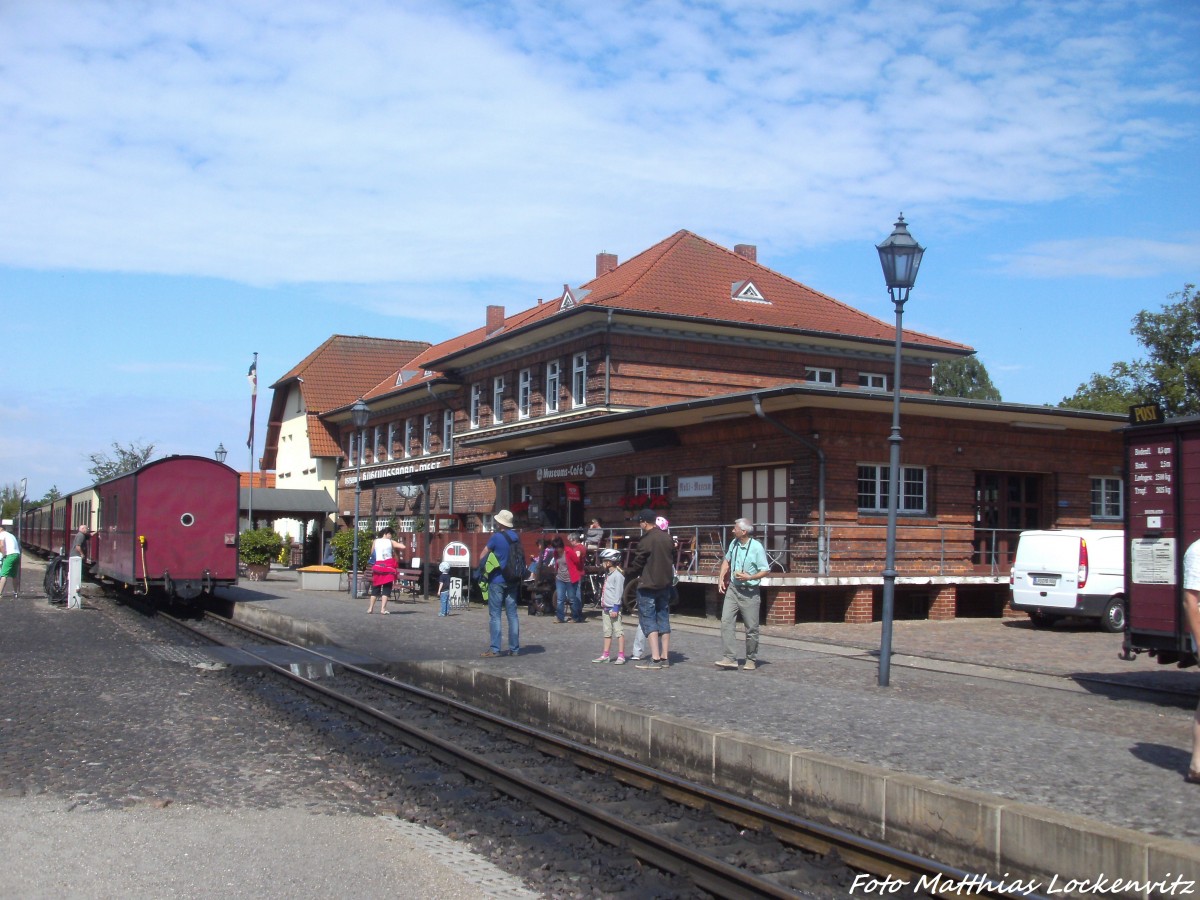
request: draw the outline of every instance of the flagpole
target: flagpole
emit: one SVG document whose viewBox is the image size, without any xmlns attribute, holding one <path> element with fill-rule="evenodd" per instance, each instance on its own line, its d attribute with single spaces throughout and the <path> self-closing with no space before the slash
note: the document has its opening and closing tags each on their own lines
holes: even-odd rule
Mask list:
<svg viewBox="0 0 1200 900">
<path fill-rule="evenodd" d="M 255 413 L 257 389 L 257 364 L 258 352 L 254 352 L 254 359 L 248 373 L 248 377 L 251 388 L 251 407 L 250 428 L 248 441 L 249 455 L 249 470 L 250 474 L 248 496 L 248 523 L 250 531 L 254 529 L 253 510 L 253 492 L 255 467 L 254 458 L 254 441 Z"/>
</svg>

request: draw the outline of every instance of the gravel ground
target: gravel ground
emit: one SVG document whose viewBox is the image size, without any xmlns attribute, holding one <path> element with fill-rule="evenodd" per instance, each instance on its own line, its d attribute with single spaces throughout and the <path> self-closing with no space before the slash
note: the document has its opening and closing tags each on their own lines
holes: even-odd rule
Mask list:
<svg viewBox="0 0 1200 900">
<path fill-rule="evenodd" d="M 397 820 L 389 786 L 372 765 L 320 733 L 276 714 L 250 677 L 183 663 L 175 640 L 151 636 L 127 610 L 114 616 L 97 600 L 81 611 L 64 611 L 25 597 L 0 603 L 0 777 L 0 891 L 3 897 L 311 897 L 344 896 L 529 897 L 518 882 L 432 831 Z"/>
</svg>

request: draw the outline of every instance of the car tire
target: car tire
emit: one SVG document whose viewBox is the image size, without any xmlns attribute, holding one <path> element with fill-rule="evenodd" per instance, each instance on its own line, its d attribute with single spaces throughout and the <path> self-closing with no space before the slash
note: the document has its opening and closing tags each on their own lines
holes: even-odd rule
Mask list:
<svg viewBox="0 0 1200 900">
<path fill-rule="evenodd" d="M 1126 619 L 1124 597 L 1117 596 L 1110 599 L 1100 619 L 1101 628 L 1107 633 L 1118 633 L 1124 631 Z"/>
</svg>

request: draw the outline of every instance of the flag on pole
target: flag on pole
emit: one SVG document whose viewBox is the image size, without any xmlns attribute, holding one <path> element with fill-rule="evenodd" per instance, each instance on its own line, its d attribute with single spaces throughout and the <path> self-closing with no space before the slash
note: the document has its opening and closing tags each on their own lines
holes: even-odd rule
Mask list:
<svg viewBox="0 0 1200 900">
<path fill-rule="evenodd" d="M 247 442 L 247 447 L 253 449 L 257 387 L 257 354 L 255 354 L 255 358 L 248 370 L 248 379 L 251 389 L 251 410 L 249 436 Z"/>
</svg>

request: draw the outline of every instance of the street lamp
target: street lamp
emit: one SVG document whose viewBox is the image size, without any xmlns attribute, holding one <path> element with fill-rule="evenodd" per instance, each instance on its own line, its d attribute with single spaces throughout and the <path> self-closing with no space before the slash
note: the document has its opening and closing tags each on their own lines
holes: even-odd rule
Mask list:
<svg viewBox="0 0 1200 900">
<path fill-rule="evenodd" d="M 227 457 L 227 451 L 221 442 L 214 452 L 214 456 L 217 462 L 224 463 Z"/>
<path fill-rule="evenodd" d="M 900 411 L 902 330 L 903 307 L 915 282 L 924 250 L 909 233 L 901 213 L 891 234 L 877 249 L 890 296 L 895 306 L 896 318 L 893 381 L 893 416 L 890 436 L 888 506 L 885 567 L 883 572 L 882 629 L 878 679 L 879 687 L 889 686 L 896 572 L 895 567 L 897 520 L 900 490 L 900 446 L 901 442 Z"/>
<path fill-rule="evenodd" d="M 363 448 L 362 431 L 366 427 L 370 413 L 368 405 L 360 397 L 351 408 L 352 423 L 359 434 L 357 443 L 355 496 L 352 561 L 352 595 L 356 600 L 359 595 L 357 582 L 359 569 L 358 560 L 359 532 L 359 520 L 361 489 L 361 466 L 363 455 Z"/>
</svg>

